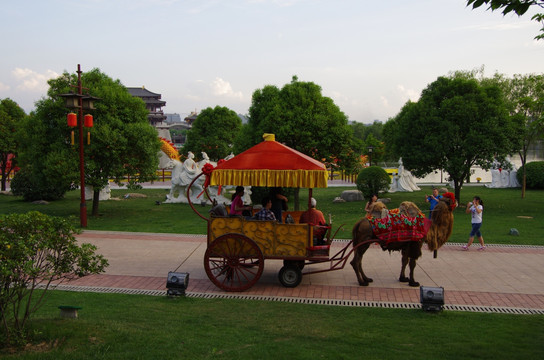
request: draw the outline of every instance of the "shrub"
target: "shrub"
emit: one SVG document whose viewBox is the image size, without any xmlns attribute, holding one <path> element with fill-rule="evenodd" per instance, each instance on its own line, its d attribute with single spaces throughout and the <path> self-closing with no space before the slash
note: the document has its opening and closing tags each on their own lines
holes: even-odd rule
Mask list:
<svg viewBox="0 0 544 360">
<path fill-rule="evenodd" d="M 382 168 L 377 166 L 371 166 L 361 170 L 358 175 L 356 183 L 358 190 L 360 190 L 365 198 L 370 198 L 373 194 L 377 194 L 380 192 L 387 192 L 390 187 L 391 180 L 389 176 L 386 171 Z"/>
<path fill-rule="evenodd" d="M 529 189 L 544 189 L 544 161 L 536 161 L 525 164 L 526 172 L 526 187 Z M 523 165 L 517 172 L 517 178 L 520 184 L 522 184 L 523 178 L 522 180 L 523 174 Z"/>
<path fill-rule="evenodd" d="M 103 272 L 108 263 L 101 255 L 95 255 L 96 246 L 89 244 L 78 245 L 74 235 L 77 231 L 69 222 L 61 218 L 51 217 L 35 211 L 24 214 L 8 214 L 0 217 L 0 286 L 0 315 L 3 338 L 0 338 L 0 345 L 22 345 L 27 336 L 25 326 L 32 313 L 36 311 L 42 303 L 46 292 L 53 281 L 75 278 L 90 274 Z M 38 296 L 33 296 L 34 292 L 38 285 L 42 285 L 45 290 Z"/>
<path fill-rule="evenodd" d="M 12 193 L 17 196 L 22 196 L 24 201 L 49 200 L 57 200 L 63 197 L 66 191 L 70 190 L 70 188 L 62 187 L 58 183 L 52 182 L 48 184 L 44 184 L 41 177 L 35 175 L 30 168 L 24 168 L 17 172 L 12 180 L 10 185 Z"/>
</svg>

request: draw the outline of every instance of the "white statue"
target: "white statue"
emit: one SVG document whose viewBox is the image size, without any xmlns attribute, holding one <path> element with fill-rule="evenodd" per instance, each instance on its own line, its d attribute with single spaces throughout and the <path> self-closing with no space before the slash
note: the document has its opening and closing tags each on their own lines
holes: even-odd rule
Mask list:
<svg viewBox="0 0 544 360">
<path fill-rule="evenodd" d="M 212 164 L 215 167 L 217 164 L 209 159 L 209 158 L 206 152 L 202 152 L 201 154 L 202 156 L 202 160 L 198 162 L 198 164 L 197 165 L 200 170 L 202 170 L 204 165 L 208 163 Z"/>
<path fill-rule="evenodd" d="M 513 165 L 513 167 L 511 171 L 510 170 L 509 182 L 509 186 L 512 187 L 521 187 L 521 185 L 518 180 L 517 177 L 517 169 L 515 165 Z"/>
<path fill-rule="evenodd" d="M 493 168 L 490 170 L 492 179 L 491 182 L 491 184 L 487 184 L 486 187 L 491 188 L 497 188 L 501 187 L 501 174 L 498 168 Z"/>
<path fill-rule="evenodd" d="M 501 179 L 500 183 L 502 188 L 505 188 L 510 187 L 510 173 L 508 170 L 502 169 L 500 173 L 500 179 Z"/>
<path fill-rule="evenodd" d="M 501 164 L 496 160 L 493 161 L 492 167 L 490 171 L 492 177 L 491 184 L 486 185 L 486 187 L 491 188 L 498 188 L 519 187 L 521 186 L 517 180 L 517 170 L 515 165 L 511 164 L 509 157 L 507 157 L 507 162 L 512 165 L 512 170 L 510 171 L 500 168 Z"/>
<path fill-rule="evenodd" d="M 392 176 L 392 178 L 390 188 L 388 192 L 393 193 L 397 191 L 398 191 L 398 180 L 399 178 L 397 174 L 396 174 Z"/>
<path fill-rule="evenodd" d="M 217 166 L 215 162 L 211 161 L 206 153 L 202 152 L 203 159 L 197 164 L 194 160 L 194 154 L 189 152 L 187 158 L 183 163 L 177 160 L 171 159 L 167 167 L 172 168 L 172 183 L 170 191 L 164 203 L 189 203 L 186 195 L 187 189 L 195 177 L 201 174 L 202 168 L 200 164 L 203 166 L 207 163 Z M 212 204 L 203 191 L 203 186 L 206 179 L 206 175 L 201 175 L 193 184 L 190 191 L 191 203 L 203 203 Z M 229 187 L 227 186 L 222 187 L 221 194 L 218 194 L 218 187 L 214 186 L 208 187 L 208 193 L 212 201 L 214 200 L 218 203 L 231 203 L 230 197 L 224 196 Z M 251 187 L 245 187 L 244 203 L 251 204 Z M 231 154 L 229 159 L 235 156 Z"/>
<path fill-rule="evenodd" d="M 99 193 L 99 201 L 107 200 L 111 199 L 111 188 L 109 184 L 107 184 Z M 85 199 L 88 200 L 92 200 L 94 197 L 94 188 L 91 186 L 85 186 Z"/>
<path fill-rule="evenodd" d="M 410 171 L 405 169 L 403 165 L 402 158 L 399 158 L 399 165 L 398 169 L 399 177 L 397 187 L 397 191 L 410 192 L 417 191 L 421 190 L 417 185 L 413 176 Z"/>
<path fill-rule="evenodd" d="M 186 194 L 187 188 L 196 176 L 200 174 L 200 170 L 194 160 L 194 154 L 189 151 L 187 160 L 183 164 L 180 160 L 171 159 L 167 167 L 172 167 L 172 176 L 170 193 L 167 196 L 165 203 L 189 203 Z M 197 197 L 203 189 L 202 185 L 205 179 L 202 175 L 193 185 L 190 192 L 191 201 L 196 203 L 201 201 Z M 175 196 L 177 192 L 179 196 Z"/>
</svg>

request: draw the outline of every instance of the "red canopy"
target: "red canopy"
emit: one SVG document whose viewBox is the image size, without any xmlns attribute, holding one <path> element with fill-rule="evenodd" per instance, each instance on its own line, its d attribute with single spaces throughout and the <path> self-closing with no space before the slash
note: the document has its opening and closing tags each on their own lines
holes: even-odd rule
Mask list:
<svg viewBox="0 0 544 360">
<path fill-rule="evenodd" d="M 265 136 L 265 140 L 231 159 L 220 164 L 214 169 L 211 175 L 211 185 L 232 185 L 278 187 L 302 187 L 306 188 L 327 187 L 328 174 L 324 164 L 302 153 L 275 141 L 273 135 Z"/>
</svg>

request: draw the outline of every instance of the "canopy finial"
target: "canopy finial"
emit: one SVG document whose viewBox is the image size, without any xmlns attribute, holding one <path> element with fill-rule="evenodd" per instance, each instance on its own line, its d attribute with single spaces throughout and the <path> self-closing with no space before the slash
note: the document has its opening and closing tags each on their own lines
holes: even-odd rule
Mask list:
<svg viewBox="0 0 544 360">
<path fill-rule="evenodd" d="M 264 136 L 263 137 L 264 141 L 275 141 L 275 134 L 272 134 L 266 133 L 262 135 Z"/>
</svg>

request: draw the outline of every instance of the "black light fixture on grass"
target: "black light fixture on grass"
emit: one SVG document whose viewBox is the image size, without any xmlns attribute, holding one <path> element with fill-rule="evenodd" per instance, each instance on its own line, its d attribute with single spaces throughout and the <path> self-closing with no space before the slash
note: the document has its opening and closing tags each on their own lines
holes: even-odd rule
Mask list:
<svg viewBox="0 0 544 360">
<path fill-rule="evenodd" d="M 420 301 L 422 305 L 422 309 L 426 311 L 439 311 L 443 310 L 444 300 L 444 287 L 430 287 L 420 286 Z"/>
<path fill-rule="evenodd" d="M 185 290 L 187 289 L 189 280 L 189 273 L 169 272 L 168 274 L 166 287 L 167 289 L 167 295 L 171 295 L 176 296 L 185 295 Z"/>
</svg>

